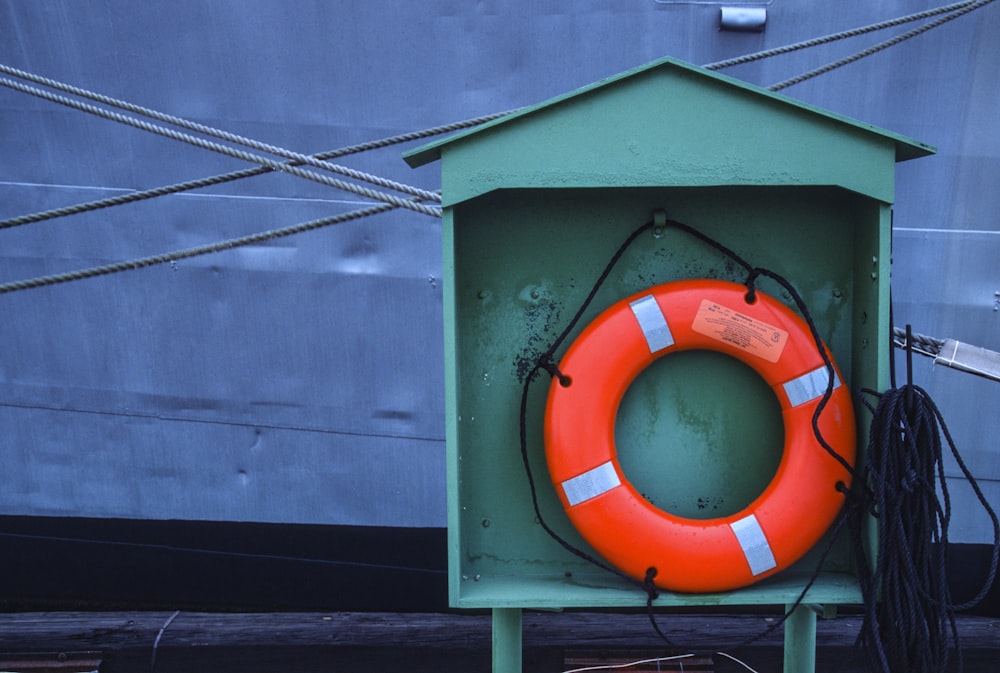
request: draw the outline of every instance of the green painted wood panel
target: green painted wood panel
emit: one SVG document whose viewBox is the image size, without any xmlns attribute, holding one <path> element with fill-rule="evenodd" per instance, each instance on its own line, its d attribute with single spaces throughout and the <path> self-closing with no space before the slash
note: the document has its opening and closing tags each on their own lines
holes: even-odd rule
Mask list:
<svg viewBox="0 0 1000 673">
<path fill-rule="evenodd" d="M 635 606 L 645 602 L 643 592 L 571 555 L 549 537 L 535 519 L 519 451 L 518 412 L 523 379 L 533 360 L 553 341 L 576 310 L 616 247 L 657 208 L 715 238 L 753 263 L 790 278 L 804 298 L 851 386 L 881 387 L 885 371 L 878 334 L 886 334 L 887 279 L 883 275 L 889 218 L 887 206 L 840 188 L 674 188 L 513 190 L 497 192 L 445 209 L 446 305 L 450 564 L 452 604 L 462 607 L 510 607 Z M 619 417 L 619 438 L 630 456 L 622 464 L 653 500 L 682 512 L 697 513 L 704 503 L 725 508 L 754 497 L 767 480 L 784 437 L 768 388 L 721 356 L 694 353 L 649 369 L 630 390 Z M 617 299 L 657 283 L 684 278 L 719 278 L 742 281 L 742 269 L 702 243 L 678 231 L 643 235 L 622 259 L 588 311 L 580 327 Z M 539 380 L 532 388 L 527 419 L 530 459 L 544 518 L 567 539 L 588 550 L 563 513 L 546 473 L 540 432 L 548 381 Z M 663 594 L 660 605 L 782 603 L 791 602 L 813 563 L 809 557 L 792 570 L 745 590 L 706 596 Z M 840 540 L 810 601 L 850 603 L 859 601 L 847 545 Z M 764 280 L 760 288 L 789 303 L 777 286 Z M 667 470 L 684 476 L 685 484 L 660 478 Z M 741 484 L 733 475 L 739 472 L 753 476 Z"/>
<path fill-rule="evenodd" d="M 767 185 L 808 185 L 839 186 L 888 203 L 894 199 L 894 162 L 932 153 L 928 146 L 861 122 L 836 115 L 754 86 L 671 59 L 662 59 L 405 154 L 412 166 L 441 158 L 444 201 L 447 206 L 502 188 Z"/>
<path fill-rule="evenodd" d="M 888 383 L 889 257 L 895 162 L 932 153 L 927 145 L 671 59 L 663 59 L 407 153 L 411 166 L 441 158 L 443 194 L 450 599 L 455 607 L 536 608 L 640 606 L 647 600 L 643 591 L 567 551 L 547 534 L 535 516 L 519 446 L 519 406 L 525 377 L 577 310 L 618 245 L 658 209 L 718 240 L 753 264 L 780 273 L 796 286 L 852 389 L 884 389 Z M 747 367 L 714 353 L 696 352 L 666 356 L 636 378 L 621 404 L 615 432 L 624 473 L 657 507 L 694 519 L 740 512 L 771 480 L 782 449 L 784 430 L 772 391 Z M 743 280 L 741 267 L 701 241 L 675 230 L 643 234 L 622 258 L 575 331 L 616 300 L 658 283 L 689 278 Z M 592 554 L 564 514 L 546 472 L 541 428 L 548 382 L 540 379 L 531 387 L 526 418 L 528 456 L 543 517 L 566 541 Z M 792 603 L 815 565 L 823 541 L 795 567 L 746 589 L 712 595 L 661 594 L 659 605 Z M 819 603 L 858 603 L 860 599 L 848 542 L 838 539 L 808 600 Z M 793 300 L 774 281 L 762 280 L 758 288 L 791 305 Z M 857 404 L 859 446 L 865 443 L 866 412 Z"/>
</svg>

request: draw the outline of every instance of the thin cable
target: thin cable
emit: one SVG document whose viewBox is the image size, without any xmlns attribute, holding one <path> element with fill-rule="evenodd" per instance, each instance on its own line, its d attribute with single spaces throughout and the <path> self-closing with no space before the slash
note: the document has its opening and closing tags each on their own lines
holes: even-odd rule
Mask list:
<svg viewBox="0 0 1000 673">
<path fill-rule="evenodd" d="M 625 663 L 617 664 L 596 665 L 572 669 L 562 672 L 565 673 L 583 673 L 588 671 L 609 670 L 623 669 L 635 666 L 654 663 L 658 664 L 662 662 L 680 660 L 695 656 L 693 652 L 686 654 L 645 659 Z"/>
<path fill-rule="evenodd" d="M 155 551 L 241 559 L 288 562 L 315 565 L 386 570 L 438 575 L 446 574 L 448 570 L 441 568 L 423 568 L 390 564 L 269 554 L 189 547 L 155 543 L 129 542 L 125 541 L 18 533 L 0 531 L 0 538 L 9 539 L 67 543 L 79 545 L 87 545 Z"/>
<path fill-rule="evenodd" d="M 113 98 L 55 80 L 37 75 L 2 64 L 0 64 L 0 72 L 103 104 L 243 146 L 280 156 L 299 165 L 304 164 L 340 174 L 348 177 L 405 193 L 427 200 L 440 202 L 440 196 L 411 186 L 326 161 L 317 157 L 303 154 L 179 117 L 154 110 L 125 101 Z"/>
<path fill-rule="evenodd" d="M 734 656 L 722 651 L 719 651 L 715 653 L 729 659 L 742 666 L 746 669 L 752 673 L 758 673 L 757 671 L 746 663 L 739 659 Z"/>
<path fill-rule="evenodd" d="M 374 215 L 395 209 L 395 205 L 381 204 L 342 214 L 310 221 L 279 229 L 270 230 L 202 246 L 74 271 L 0 284 L 0 294 L 52 285 L 142 268 L 232 249 L 301 233 Z"/>
<path fill-rule="evenodd" d="M 748 295 L 752 295 L 757 275 L 768 277 L 777 282 L 789 293 L 808 326 L 827 373 L 827 382 L 825 390 L 812 416 L 812 426 L 814 434 L 821 447 L 843 467 L 852 477 L 855 483 L 861 479 L 855 468 L 828 443 L 822 434 L 819 424 L 819 419 L 831 398 L 836 378 L 836 372 L 830 355 L 804 301 L 795 288 L 787 279 L 772 271 L 762 268 L 754 268 L 747 281 Z"/>
<path fill-rule="evenodd" d="M 73 205 L 16 217 L 0 221 L 0 229 L 6 229 L 65 216 L 83 213 L 153 198 L 207 187 L 270 172 L 273 170 L 265 167 L 257 167 L 209 177 L 187 181 L 166 186 L 137 191 Z"/>
<path fill-rule="evenodd" d="M 425 205 L 415 200 L 403 198 L 343 181 L 329 176 L 302 169 L 289 163 L 278 162 L 252 153 L 236 149 L 171 129 L 130 117 L 86 103 L 78 101 L 5 78 L 0 76 L 0 85 L 85 112 L 204 149 L 263 166 L 379 201 L 435 217 L 441 217 L 441 209 Z"/>
<path fill-rule="evenodd" d="M 990 4 L 993 0 L 974 0 L 948 14 L 926 24 L 895 37 L 876 44 L 869 48 L 802 74 L 767 87 L 770 91 L 778 91 L 831 71 L 882 51 L 960 17 L 968 13 Z"/>
<path fill-rule="evenodd" d="M 155 670 L 158 648 L 162 637 L 169 626 L 180 614 L 181 610 L 176 610 L 165 622 L 158 632 L 153 644 L 150 662 L 150 671 Z"/>
<path fill-rule="evenodd" d="M 538 501 L 537 490 L 529 459 L 527 435 L 527 409 L 531 383 L 540 371 L 546 370 L 563 381 L 551 358 L 581 318 L 586 309 L 623 254 L 642 232 L 652 229 L 653 223 L 649 222 L 641 226 L 631 233 L 613 255 L 590 291 L 587 297 L 568 324 L 524 378 L 519 413 L 519 436 L 521 456 L 536 518 L 547 534 L 569 552 L 617 576 L 647 592 L 650 599 L 648 608 L 655 597 L 655 590 L 648 585 L 655 573 L 655 569 L 650 568 L 652 575 L 647 571 L 647 582 L 641 582 L 618 569 L 579 549 L 556 532 L 547 522 L 542 514 Z M 661 637 L 666 641 L 666 636 L 661 633 Z"/>
</svg>

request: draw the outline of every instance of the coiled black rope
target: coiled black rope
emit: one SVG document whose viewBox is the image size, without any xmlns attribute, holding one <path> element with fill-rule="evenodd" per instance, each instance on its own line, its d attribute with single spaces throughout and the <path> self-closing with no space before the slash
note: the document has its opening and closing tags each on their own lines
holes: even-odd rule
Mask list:
<svg viewBox="0 0 1000 673">
<path fill-rule="evenodd" d="M 876 512 L 878 547 L 873 568 L 868 565 L 869 550 L 859 517 L 851 517 L 866 613 L 858 640 L 869 655 L 869 666 L 880 673 L 934 673 L 947 670 L 952 650 L 956 653 L 957 671 L 962 672 L 962 658 L 955 613 L 974 607 L 985 597 L 995 579 L 1000 555 L 1000 522 L 959 453 L 941 413 L 925 390 L 909 382 L 880 394 L 865 389 L 864 393 L 878 398 L 876 407 L 866 402 L 873 415 L 867 451 L 866 466 L 872 509 Z M 984 584 L 973 598 L 959 605 L 951 602 L 946 561 L 949 523 L 953 512 L 944 471 L 943 436 L 952 455 L 992 523 L 994 534 L 991 563 Z"/>
</svg>

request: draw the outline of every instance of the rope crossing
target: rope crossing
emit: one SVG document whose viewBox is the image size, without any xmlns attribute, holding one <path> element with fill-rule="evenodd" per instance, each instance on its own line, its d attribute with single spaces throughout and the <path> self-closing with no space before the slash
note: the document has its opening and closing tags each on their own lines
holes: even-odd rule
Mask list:
<svg viewBox="0 0 1000 673">
<path fill-rule="evenodd" d="M 208 245 L 62 274 L 0 284 L 0 294 L 134 269 L 252 244 L 266 238 L 292 234 L 401 208 L 436 217 L 441 216 L 440 205 L 441 193 L 422 189 L 332 163 L 329 159 L 475 126 L 508 114 L 502 112 L 318 154 L 307 155 L 84 89 L 5 65 L 0 63 L 0 73 L 115 108 L 285 159 L 279 161 L 155 124 L 0 76 L 0 85 L 81 111 L 257 165 L 256 167 L 20 216 L 0 221 L 0 230 L 230 182 L 270 172 L 279 171 L 380 202 L 389 206 L 372 208 Z M 800 50 L 936 16 L 936 20 L 850 56 L 768 87 L 776 92 L 888 48 L 989 4 L 993 0 L 966 0 L 960 2 L 837 33 L 706 65 L 705 69 L 718 70 Z M 406 194 L 411 198 L 397 196 L 301 168 L 312 167 Z"/>
<path fill-rule="evenodd" d="M 0 229 L 10 228 L 76 214 L 80 214 L 118 205 L 123 205 L 162 196 L 181 193 L 273 172 L 272 168 L 259 166 L 160 187 L 137 191 L 102 199 L 16 217 L 0 221 Z M 398 144 L 464 129 L 495 119 L 507 113 L 497 113 L 464 121 L 434 127 L 420 131 L 410 132 L 332 150 L 314 155 L 318 159 L 330 159 L 382 148 Z M 290 165 L 297 165 L 295 161 L 290 161 Z"/>
<path fill-rule="evenodd" d="M 121 109 L 173 125 L 257 150 L 277 155 L 289 160 L 285 165 L 289 167 L 308 165 L 344 175 L 351 178 L 409 194 L 440 203 L 441 199 L 439 194 L 420 189 L 343 166 L 329 162 L 319 156 L 309 156 L 270 144 L 247 138 L 243 136 L 99 94 L 77 87 L 0 64 L 0 72 L 107 105 Z M 122 119 L 115 118 L 116 122 L 131 123 Z M 181 137 L 185 142 L 189 142 L 189 138 Z"/>
<path fill-rule="evenodd" d="M 5 78 L 0 76 L 0 85 L 146 131 L 218 153 L 317 182 L 325 185 L 435 217 L 440 217 L 440 209 L 357 185 L 301 168 L 288 162 L 283 163 L 161 126 L 130 117 L 86 103 L 49 92 Z M 428 199 L 440 200 L 440 196 L 407 186 L 403 191 Z"/>
</svg>

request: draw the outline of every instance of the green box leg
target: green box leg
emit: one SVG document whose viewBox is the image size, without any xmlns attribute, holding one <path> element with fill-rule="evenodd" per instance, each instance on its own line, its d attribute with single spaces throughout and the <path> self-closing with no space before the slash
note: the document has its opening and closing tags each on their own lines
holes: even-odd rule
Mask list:
<svg viewBox="0 0 1000 673">
<path fill-rule="evenodd" d="M 809 605 L 801 604 L 788 616 L 784 626 L 784 673 L 815 673 L 816 655 L 816 627 L 817 615 L 815 610 Z"/>
<path fill-rule="evenodd" d="M 522 673 L 522 611 L 518 608 L 492 608 L 492 673 Z"/>
</svg>

